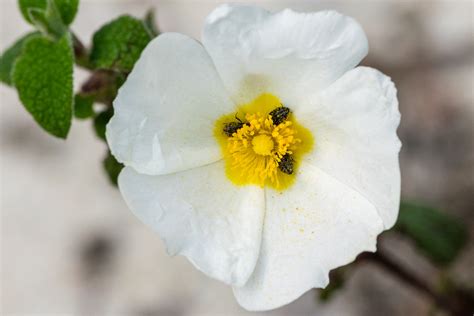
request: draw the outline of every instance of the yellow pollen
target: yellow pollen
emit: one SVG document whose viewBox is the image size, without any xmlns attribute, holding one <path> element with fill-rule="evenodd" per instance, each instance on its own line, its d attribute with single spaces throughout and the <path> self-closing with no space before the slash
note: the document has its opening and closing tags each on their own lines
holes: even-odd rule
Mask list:
<svg viewBox="0 0 474 316">
<path fill-rule="evenodd" d="M 259 155 L 266 156 L 271 155 L 274 147 L 274 143 L 271 137 L 267 135 L 263 134 L 257 136 L 252 139 L 252 143 L 254 152 Z"/>
<path fill-rule="evenodd" d="M 297 173 L 288 174 L 280 170 L 279 165 L 285 155 L 291 155 L 293 163 L 292 169 L 296 171 L 302 155 L 310 151 L 313 145 L 313 137 L 309 131 L 297 123 L 291 113 L 288 118 L 276 126 L 269 113 L 273 110 L 282 106 L 279 98 L 267 93 L 261 95 L 252 102 L 241 106 L 237 109 L 237 113 L 231 113 L 220 118 L 216 122 L 214 134 L 220 144 L 226 165 L 226 175 L 234 184 L 241 185 L 255 184 L 261 186 L 268 186 L 278 190 L 282 190 L 289 187 L 294 181 Z M 239 117 L 244 124 L 230 136 L 224 133 L 224 128 L 228 123 L 236 122 Z"/>
</svg>

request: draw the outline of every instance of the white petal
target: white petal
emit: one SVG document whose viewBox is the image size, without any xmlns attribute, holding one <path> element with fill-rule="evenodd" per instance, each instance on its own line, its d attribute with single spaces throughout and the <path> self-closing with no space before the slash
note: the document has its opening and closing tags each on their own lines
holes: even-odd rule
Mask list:
<svg viewBox="0 0 474 316">
<path fill-rule="evenodd" d="M 224 162 L 218 162 L 206 166 L 174 174 L 154 176 L 142 175 L 127 166 L 119 176 L 119 187 L 129 207 L 137 217 L 157 231 L 165 243 L 168 251 L 171 255 L 180 254 L 185 256 L 200 270 L 212 277 L 229 284 L 240 285 L 244 284 L 252 273 L 259 253 L 264 213 L 264 191 L 256 186 L 236 187 L 225 177 Z"/>
<path fill-rule="evenodd" d="M 361 61 L 368 51 L 368 43 L 365 34 L 357 22 L 334 11 L 324 11 L 313 13 L 298 13 L 288 9 L 272 14 L 259 8 L 241 5 L 221 5 L 208 16 L 203 32 L 203 44 L 211 55 L 224 82 L 235 100 L 240 103 L 249 101 L 263 92 L 269 92 L 278 96 L 283 102 L 295 107 L 304 103 L 304 97 L 311 92 L 323 89 Z"/>
<path fill-rule="evenodd" d="M 183 35 L 172 33 L 166 33 L 153 40 L 145 49 L 114 102 L 115 114 L 107 127 L 107 139 L 113 154 L 118 160 L 142 173 L 149 174 L 162 174 L 184 170 L 217 161 L 221 156 L 219 147 L 213 135 L 214 122 L 219 116 L 233 111 L 234 107 L 227 95 L 222 83 L 208 54 L 198 42 Z"/>
<path fill-rule="evenodd" d="M 234 294 L 241 305 L 248 310 L 266 310 L 276 308 L 294 300 L 313 287 L 322 288 L 328 284 L 328 274 L 330 270 L 353 261 L 358 254 L 364 251 L 375 251 L 376 238 L 383 228 L 382 222 L 373 205 L 358 193 L 316 168 L 306 163 L 302 163 L 298 177 L 294 185 L 282 193 L 266 189 L 266 211 L 260 256 L 253 274 L 244 287 L 234 287 Z"/>
<path fill-rule="evenodd" d="M 390 78 L 376 70 L 365 67 L 359 67 L 347 73 L 322 93 L 316 101 L 311 110 L 294 113 L 302 124 L 311 130 L 315 139 L 315 150 L 304 158 L 313 165 L 359 192 L 375 205 L 384 222 L 386 229 L 392 227 L 396 220 L 398 213 L 400 197 L 400 174 L 398 156 L 401 145 L 396 133 L 400 120 L 396 90 Z"/>
</svg>

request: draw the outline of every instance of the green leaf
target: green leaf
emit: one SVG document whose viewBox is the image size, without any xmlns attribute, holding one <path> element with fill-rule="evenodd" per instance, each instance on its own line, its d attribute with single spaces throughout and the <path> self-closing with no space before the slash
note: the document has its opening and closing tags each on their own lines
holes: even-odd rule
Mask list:
<svg viewBox="0 0 474 316">
<path fill-rule="evenodd" d="M 127 72 L 131 71 L 136 61 L 140 56 L 141 52 L 152 38 L 143 21 L 130 16 L 125 15 L 120 17 L 104 26 L 94 34 L 91 56 L 91 60 L 97 68 L 112 69 Z"/>
<path fill-rule="evenodd" d="M 435 263 L 446 265 L 453 261 L 466 243 L 467 239 L 467 230 L 463 222 L 449 215 L 432 208 L 412 203 L 402 202 L 399 217 L 395 229 L 412 238 L 418 248 Z"/>
<path fill-rule="evenodd" d="M 32 37 L 25 42 L 22 54 L 18 58 L 14 67 L 12 77 L 14 85 L 17 88 L 20 99 L 26 108 L 33 116 L 40 126 L 53 135 L 66 139 L 71 124 L 73 104 L 73 53 L 70 38 L 67 32 L 59 41 L 53 41 L 41 35 Z"/>
<path fill-rule="evenodd" d="M 101 139 L 105 141 L 106 139 L 105 134 L 106 130 L 106 126 L 110 119 L 113 115 L 113 110 L 114 109 L 110 108 L 100 113 L 94 118 L 94 128 L 97 136 Z"/>
<path fill-rule="evenodd" d="M 84 95 L 80 94 L 76 94 L 74 104 L 74 113 L 75 117 L 81 119 L 85 119 L 93 116 L 94 114 L 93 106 L 94 102 L 94 97 L 92 96 Z"/>
<path fill-rule="evenodd" d="M 103 161 L 103 166 L 112 184 L 117 185 L 117 183 L 118 177 L 122 169 L 123 169 L 124 165 L 118 162 L 113 155 L 109 152 L 108 153 L 106 157 Z"/>
<path fill-rule="evenodd" d="M 60 13 L 53 0 L 48 0 L 47 4 L 45 9 L 35 8 L 28 8 L 28 14 L 33 25 L 45 35 L 53 37 L 54 39 L 58 39 L 67 32 L 67 27 L 62 20 Z"/>
<path fill-rule="evenodd" d="M 36 32 L 34 32 L 25 35 L 18 40 L 10 47 L 6 50 L 4 52 L 0 58 L 0 81 L 1 81 L 9 85 L 13 84 L 12 83 L 11 75 L 14 63 L 22 51 L 24 43 L 31 37 L 40 34 Z"/>
<path fill-rule="evenodd" d="M 67 25 L 71 24 L 74 19 L 78 9 L 79 0 L 54 0 L 55 6 L 59 12 L 62 22 Z M 34 9 L 42 11 L 46 11 L 47 7 L 47 2 L 51 0 L 19 0 L 19 4 L 21 12 L 27 21 L 33 24 L 30 14 L 30 10 Z"/>
</svg>

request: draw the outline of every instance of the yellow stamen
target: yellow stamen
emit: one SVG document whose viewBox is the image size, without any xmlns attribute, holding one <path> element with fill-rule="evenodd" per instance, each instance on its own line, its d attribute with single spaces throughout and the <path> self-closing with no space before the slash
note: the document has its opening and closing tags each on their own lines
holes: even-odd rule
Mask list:
<svg viewBox="0 0 474 316">
<path fill-rule="evenodd" d="M 225 115 L 216 121 L 214 133 L 220 144 L 226 164 L 226 174 L 231 181 L 238 185 L 256 184 L 263 187 L 267 185 L 278 190 L 282 190 L 290 186 L 297 174 L 286 174 L 279 169 L 279 164 L 283 156 L 288 154 L 292 156 L 294 162 L 293 169 L 297 170 L 298 163 L 302 155 L 310 150 L 313 145 L 313 138 L 309 131 L 297 123 L 290 113 L 289 118 L 278 125 L 274 125 L 270 112 L 281 105 L 278 98 L 270 94 L 263 94 L 250 103 L 239 107 L 237 117 L 244 117 L 244 125 L 229 137 L 222 131 L 225 124 L 236 121 L 236 113 Z"/>
<path fill-rule="evenodd" d="M 271 155 L 274 148 L 274 143 L 270 135 L 262 134 L 261 135 L 255 136 L 252 140 L 253 149 L 255 153 L 259 155 L 266 156 Z"/>
</svg>

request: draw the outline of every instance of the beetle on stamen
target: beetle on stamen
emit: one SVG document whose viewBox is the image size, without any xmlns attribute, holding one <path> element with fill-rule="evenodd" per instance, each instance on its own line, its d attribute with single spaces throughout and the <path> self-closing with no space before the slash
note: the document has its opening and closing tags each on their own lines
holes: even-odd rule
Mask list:
<svg viewBox="0 0 474 316">
<path fill-rule="evenodd" d="M 229 122 L 224 125 L 223 131 L 229 138 L 241 128 L 243 127 L 244 123 L 242 122 Z"/>
<path fill-rule="evenodd" d="M 285 154 L 281 159 L 278 165 L 279 168 L 282 172 L 290 175 L 293 174 L 294 170 L 293 166 L 294 162 L 294 158 L 289 154 Z"/>
<path fill-rule="evenodd" d="M 224 125 L 223 132 L 229 137 L 230 137 L 241 128 L 246 124 L 248 124 L 249 123 L 245 123 L 237 116 L 237 112 L 235 115 L 235 119 L 239 122 L 233 122 L 225 123 Z"/>
<path fill-rule="evenodd" d="M 289 108 L 282 105 L 279 107 L 278 107 L 270 112 L 269 114 L 272 118 L 273 122 L 274 125 L 278 125 L 287 120 L 290 110 Z"/>
</svg>

